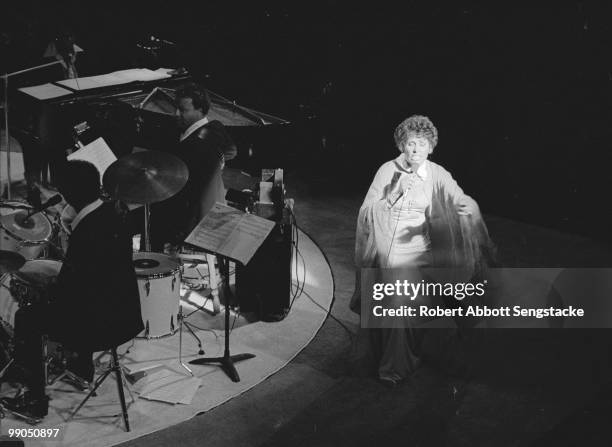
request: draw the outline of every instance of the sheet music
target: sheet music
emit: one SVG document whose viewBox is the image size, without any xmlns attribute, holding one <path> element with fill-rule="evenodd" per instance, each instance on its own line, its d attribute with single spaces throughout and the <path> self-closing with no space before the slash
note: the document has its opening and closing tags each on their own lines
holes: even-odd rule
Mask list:
<svg viewBox="0 0 612 447">
<path fill-rule="evenodd" d="M 184 242 L 191 244 L 240 262 L 245 266 L 275 226 L 275 222 L 254 215 L 245 213 L 241 211 L 217 202 L 213 207 L 194 229 Z"/>
<path fill-rule="evenodd" d="M 19 88 L 19 90 L 37 99 L 42 100 L 50 99 L 68 95 L 70 95 L 72 92 L 59 86 L 50 83 L 46 83 L 41 85 Z"/>
<path fill-rule="evenodd" d="M 102 183 L 103 174 L 106 170 L 117 159 L 102 137 L 100 137 L 84 147 L 71 154 L 66 158 L 69 160 L 82 160 L 90 162 L 97 168 L 100 173 L 100 178 Z"/>
<path fill-rule="evenodd" d="M 197 377 L 185 377 L 185 375 L 166 368 L 158 371 L 146 377 L 140 395 L 143 399 L 162 401 L 174 404 L 179 403 L 186 404 L 190 404 L 197 391 L 201 385 L 202 379 Z"/>
<path fill-rule="evenodd" d="M 75 90 L 84 90 L 122 84 L 137 81 L 154 81 L 171 77 L 166 73 L 144 69 L 127 69 L 106 74 L 59 81 L 57 83 Z"/>
</svg>

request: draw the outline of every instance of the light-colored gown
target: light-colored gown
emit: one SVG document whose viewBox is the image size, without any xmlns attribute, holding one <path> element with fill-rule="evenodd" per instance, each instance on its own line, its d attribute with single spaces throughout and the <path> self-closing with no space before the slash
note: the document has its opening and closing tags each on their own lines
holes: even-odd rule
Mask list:
<svg viewBox="0 0 612 447">
<path fill-rule="evenodd" d="M 361 301 L 359 282 L 360 269 L 373 267 L 410 269 L 413 281 L 420 280 L 419 269 L 426 267 L 461 267 L 463 271 L 475 272 L 481 269 L 486 252 L 492 248 L 486 228 L 478 211 L 469 216 L 459 216 L 456 210 L 457 204 L 473 200 L 465 195 L 448 171 L 431 161 L 426 161 L 415 173 L 401 156 L 382 165 L 375 177 L 360 210 L 357 224 L 355 262 L 358 269 L 356 288 L 351 304 L 353 310 L 360 313 Z M 419 363 L 422 330 L 413 327 L 408 320 L 393 319 L 394 327 L 387 329 L 366 329 L 371 351 L 375 360 L 379 377 L 396 381 L 405 378 L 415 370 Z M 403 278 L 385 278 L 385 282 L 406 278 L 406 270 L 396 273 Z M 477 205 L 473 201 L 473 208 L 477 210 Z"/>
</svg>

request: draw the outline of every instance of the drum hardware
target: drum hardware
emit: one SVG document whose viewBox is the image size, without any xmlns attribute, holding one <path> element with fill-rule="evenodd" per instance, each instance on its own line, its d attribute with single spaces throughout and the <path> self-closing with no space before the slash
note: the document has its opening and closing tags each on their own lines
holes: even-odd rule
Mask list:
<svg viewBox="0 0 612 447">
<path fill-rule="evenodd" d="M 9 360 L 5 366 L 0 370 L 0 381 L 10 366 L 14 363 L 14 358 L 10 356 L 9 355 Z"/>
<path fill-rule="evenodd" d="M 32 228 L 33 226 L 30 221 L 30 217 L 60 203 L 63 201 L 63 197 L 59 193 L 50 198 L 44 203 L 39 206 L 41 207 L 34 207 L 22 218 L 23 215 L 20 214 L 18 218 L 16 216 L 16 221 L 19 221 L 19 224 L 23 226 L 28 228 Z"/>
<path fill-rule="evenodd" d="M 43 343 L 44 370 L 45 374 L 45 382 L 47 385 L 51 385 L 63 379 L 68 379 L 72 385 L 81 391 L 91 390 L 92 386 L 89 382 L 67 369 L 67 361 L 63 347 L 58 344 L 53 355 L 49 354 L 48 350 L 49 344 L 49 339 L 45 336 Z M 52 378 L 49 373 L 58 362 L 60 363 L 59 369 L 61 372 Z"/>
<path fill-rule="evenodd" d="M 104 174 L 103 181 L 104 188 L 113 198 L 121 200 L 126 203 L 139 204 L 144 205 L 144 212 L 145 228 L 144 232 L 145 244 L 145 251 L 150 252 L 150 205 L 168 199 L 180 191 L 186 183 L 189 175 L 188 169 L 184 162 L 175 156 L 159 151 L 145 151 L 135 153 L 122 157 L 111 164 Z"/>
<path fill-rule="evenodd" d="M 185 318 L 182 311 L 182 306 L 179 306 L 179 313 L 178 317 L 179 321 L 179 356 L 178 360 L 182 367 L 188 371 L 193 377 L 194 375 L 193 371 L 183 362 L 182 355 L 182 342 L 183 324 L 191 334 L 198 342 L 199 349 L 198 354 L 202 356 L 205 352 L 202 348 L 201 343 L 199 339 L 188 322 L 184 321 Z"/>
<path fill-rule="evenodd" d="M 94 380 L 92 388 L 84 400 L 73 410 L 69 416 L 68 421 L 72 420 L 89 399 L 96 394 L 97 390 L 111 373 L 115 373 L 119 397 L 121 405 L 124 424 L 127 432 L 130 431 L 127 408 L 124 392 L 126 388 L 131 400 L 132 405 L 135 401 L 134 397 L 129 387 L 123 368 L 119 362 L 119 358 L 116 347 L 112 347 L 108 351 L 111 355 L 111 360 L 105 371 Z"/>
<path fill-rule="evenodd" d="M 99 353 L 93 360 L 94 366 L 97 368 L 101 366 L 102 366 L 102 359 L 106 356 L 111 354 L 110 350 L 106 350 Z M 124 353 L 120 354 L 118 354 L 118 358 L 121 360 L 122 359 L 128 354 L 135 344 L 135 339 L 132 339 L 129 346 Z"/>
<path fill-rule="evenodd" d="M 0 280 L 0 325 L 9 338 L 8 343 L 10 347 L 6 351 L 8 362 L 0 371 L 0 380 L 4 377 L 5 373 L 14 362 L 14 358 L 11 354 L 14 335 L 14 320 L 16 312 L 20 308 L 34 303 L 46 298 L 44 291 L 39 284 L 31 283 L 32 280 L 43 277 L 53 277 L 58 275 L 61 268 L 62 263 L 54 260 L 42 259 L 26 261 L 19 271 L 19 276 L 16 272 L 3 274 Z M 46 340 L 42 340 L 45 366 L 45 381 L 48 381 L 47 368 L 47 347 Z M 29 423 L 37 423 L 41 421 L 25 419 Z M 23 414 L 17 416 L 23 418 Z"/>
<path fill-rule="evenodd" d="M 5 408 L 0 402 L 0 419 L 5 418 L 5 411 L 11 414 L 15 417 L 22 420 L 30 425 L 36 425 L 42 422 L 43 418 L 39 418 L 28 416 L 19 412 L 10 410 L 11 409 Z M 19 398 L 24 392 L 24 388 L 21 386 L 19 386 L 13 398 L 15 399 Z"/>
<path fill-rule="evenodd" d="M 50 243 L 58 252 L 59 256 L 63 258 L 68 249 L 70 236 L 72 232 L 71 225 L 77 214 L 76 210 L 69 204 L 66 204 L 60 213 L 56 216 L 54 224 L 55 226 L 55 239 L 57 243 Z"/>
</svg>

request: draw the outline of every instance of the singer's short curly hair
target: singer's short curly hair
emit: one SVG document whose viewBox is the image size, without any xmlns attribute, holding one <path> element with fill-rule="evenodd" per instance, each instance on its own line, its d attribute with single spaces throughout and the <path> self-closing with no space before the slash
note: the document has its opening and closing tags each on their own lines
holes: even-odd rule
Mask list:
<svg viewBox="0 0 612 447">
<path fill-rule="evenodd" d="M 204 115 L 208 114 L 211 105 L 211 101 L 207 91 L 202 87 L 194 83 L 190 83 L 176 90 L 176 95 L 175 93 L 177 104 L 180 98 L 192 98 L 192 103 L 195 109 L 200 109 Z"/>
<path fill-rule="evenodd" d="M 438 141 L 438 131 L 432 122 L 428 117 L 420 115 L 413 115 L 400 123 L 396 128 L 394 134 L 394 138 L 397 148 L 401 151 L 409 136 L 414 135 L 426 138 L 430 142 L 432 150 L 434 149 Z"/>
</svg>

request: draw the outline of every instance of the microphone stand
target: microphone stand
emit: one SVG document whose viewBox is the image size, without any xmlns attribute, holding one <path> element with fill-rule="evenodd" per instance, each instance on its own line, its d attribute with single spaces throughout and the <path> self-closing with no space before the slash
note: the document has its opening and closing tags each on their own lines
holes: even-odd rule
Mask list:
<svg viewBox="0 0 612 447">
<path fill-rule="evenodd" d="M 7 156 L 7 198 L 11 201 L 11 164 L 10 157 L 11 153 L 9 131 L 9 92 L 8 85 L 9 77 L 20 74 L 61 63 L 57 60 L 52 62 L 47 63 L 21 70 L 10 73 L 5 73 L 2 77 L 4 80 L 4 91 L 5 95 L 4 100 L 4 111 L 5 133 L 5 140 Z M 3 193 L 2 188 L 2 180 L 0 177 L 0 193 Z"/>
</svg>

